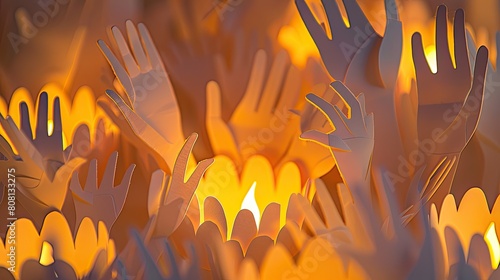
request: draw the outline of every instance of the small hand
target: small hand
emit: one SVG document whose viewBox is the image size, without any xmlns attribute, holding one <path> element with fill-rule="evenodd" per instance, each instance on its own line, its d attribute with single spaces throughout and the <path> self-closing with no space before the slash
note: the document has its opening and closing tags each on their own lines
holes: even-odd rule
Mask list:
<svg viewBox="0 0 500 280">
<path fill-rule="evenodd" d="M 304 141 L 299 137 L 302 133 L 311 129 L 317 129 L 322 132 L 326 133 L 333 130 L 321 111 L 308 102 L 300 115 L 300 123 L 297 122 L 300 127 L 289 148 L 285 157 L 281 159 L 275 170 L 279 172 L 283 165 L 290 161 L 295 162 L 300 169 L 304 184 L 304 179 L 310 178 L 314 179 L 319 178 L 329 172 L 335 165 L 335 161 L 332 156 L 329 148 L 317 144 L 309 141 Z M 322 84 L 318 84 L 311 92 L 322 93 L 322 98 L 330 104 L 336 103 L 340 106 L 344 105 L 338 103 L 342 102 L 333 89 Z"/>
<path fill-rule="evenodd" d="M 231 117 L 228 125 L 221 119 L 221 96 L 217 82 L 210 82 L 207 86 L 207 129 L 214 152 L 219 155 L 223 154 L 229 156 L 240 166 L 243 161 L 256 154 L 264 154 L 274 165 L 283 156 L 292 138 L 293 132 L 293 126 L 290 121 L 290 111 L 296 103 L 300 88 L 297 68 L 288 66 L 286 53 L 282 52 L 278 54 L 271 68 L 267 82 L 264 87 L 265 76 L 266 54 L 263 50 L 257 52 L 245 95 Z"/>
<path fill-rule="evenodd" d="M 149 139 L 141 138 L 142 129 L 134 125 L 137 119 L 164 139 L 159 140 L 170 146 L 180 146 L 184 138 L 182 128 L 180 112 L 172 86 L 159 54 L 152 40 L 146 27 L 142 24 L 138 24 L 139 34 L 131 21 L 127 21 L 127 31 L 132 48 L 131 52 L 122 34 L 116 26 L 112 28 L 114 39 L 119 48 L 125 67 L 119 61 L 103 41 L 99 39 L 98 44 L 114 71 L 127 96 L 127 101 L 117 94 L 111 91 L 107 91 L 108 95 L 118 106 L 131 126 L 136 135 L 147 143 Z M 169 166 L 173 166 L 175 157 L 163 153 Z M 126 112 L 133 111 L 133 117 Z M 164 124 L 168 119 L 169 126 Z"/>
<path fill-rule="evenodd" d="M 200 162 L 188 180 L 184 180 L 187 167 L 189 156 L 192 151 L 197 138 L 197 134 L 192 134 L 186 141 L 178 156 L 174 166 L 172 175 L 168 176 L 161 170 L 154 172 L 151 179 L 148 202 L 148 209 L 150 217 L 153 217 L 155 230 L 154 231 L 154 236 L 169 236 L 180 224 L 185 216 L 202 176 L 214 160 L 210 159 L 204 160 Z"/>
<path fill-rule="evenodd" d="M 122 210 L 126 199 L 135 165 L 131 165 L 127 170 L 119 185 L 114 187 L 114 185 L 118 153 L 114 152 L 108 160 L 108 161 L 102 181 L 98 185 L 97 163 L 96 159 L 92 160 L 86 178 L 85 189 L 80 184 L 78 172 L 73 173 L 70 185 L 75 204 L 77 220 L 75 224 L 79 224 L 84 217 L 90 217 L 97 228 L 98 221 L 103 221 L 110 232 L 114 223 Z"/>
<path fill-rule="evenodd" d="M 338 107 L 327 102 L 323 99 L 313 94 L 308 94 L 306 98 L 311 103 L 321 110 L 335 130 L 328 134 L 315 130 L 306 131 L 301 136 L 302 139 L 315 142 L 319 144 L 330 148 L 331 152 L 335 159 L 345 183 L 351 188 L 355 188 L 364 187 L 369 181 L 369 171 L 374 143 L 374 121 L 373 114 L 367 115 L 365 108 L 365 102 L 363 94 L 356 98 L 354 94 L 340 82 L 335 82 L 330 85 L 337 92 L 350 108 L 350 119 Z"/>
</svg>

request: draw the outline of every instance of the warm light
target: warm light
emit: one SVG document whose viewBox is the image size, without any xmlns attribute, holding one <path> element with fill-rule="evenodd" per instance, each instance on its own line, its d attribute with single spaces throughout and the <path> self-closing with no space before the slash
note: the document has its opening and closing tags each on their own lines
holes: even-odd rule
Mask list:
<svg viewBox="0 0 500 280">
<path fill-rule="evenodd" d="M 53 134 L 54 129 L 54 125 L 53 120 L 48 120 L 47 127 L 48 134 L 49 136 Z"/>
<path fill-rule="evenodd" d="M 497 236 L 495 228 L 495 223 L 491 222 L 488 228 L 484 237 L 489 249 L 491 258 L 492 266 L 493 269 L 497 269 L 498 266 L 500 262 L 500 244 L 498 239 Z"/>
<path fill-rule="evenodd" d="M 52 265 L 50 264 L 54 263 L 53 252 L 53 248 L 48 242 L 44 241 L 42 245 L 42 250 L 40 256 L 40 261 L 39 259 L 40 264 L 41 264 L 45 266 Z"/>
<path fill-rule="evenodd" d="M 246 209 L 252 212 L 252 213 L 254 217 L 257 228 L 259 228 L 260 220 L 260 211 L 255 199 L 255 191 L 257 182 L 254 182 L 245 197 L 243 201 L 241 206 L 241 210 Z"/>
<path fill-rule="evenodd" d="M 427 59 L 427 61 L 432 72 L 433 73 L 437 73 L 437 60 L 436 47 L 433 45 L 431 45 L 425 48 L 425 55 Z"/>
</svg>

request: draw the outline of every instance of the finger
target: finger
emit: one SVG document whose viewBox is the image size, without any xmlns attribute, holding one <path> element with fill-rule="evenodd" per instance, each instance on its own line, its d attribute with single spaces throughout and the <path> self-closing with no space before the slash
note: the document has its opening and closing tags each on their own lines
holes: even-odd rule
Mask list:
<svg viewBox="0 0 500 280">
<path fill-rule="evenodd" d="M 242 106 L 245 111 L 255 111 L 260 99 L 264 81 L 265 72 L 267 57 L 265 50 L 258 50 L 255 56 L 254 61 L 247 88 L 246 92 L 239 106 Z"/>
<path fill-rule="evenodd" d="M 436 47 L 437 67 L 438 71 L 448 71 L 448 69 L 453 68 L 453 66 L 450 54 L 448 41 L 447 10 L 446 6 L 442 5 L 438 7 L 436 22 L 436 30 L 435 39 Z"/>
<path fill-rule="evenodd" d="M 307 199 L 301 196 L 297 196 L 299 203 L 300 206 L 305 215 L 305 220 L 309 225 L 310 228 L 313 232 L 315 234 L 326 231 L 326 228 L 323 222 L 317 213 L 312 207 L 308 200 Z"/>
<path fill-rule="evenodd" d="M 194 145 L 198 137 L 198 136 L 195 132 L 188 137 L 183 146 L 177 158 L 173 169 L 172 176 L 173 183 L 180 185 L 184 185 L 185 173 L 188 165 L 189 157 L 194 147 Z"/>
<path fill-rule="evenodd" d="M 488 49 L 482 45 L 478 51 L 476 62 L 474 69 L 473 83 L 469 94 L 467 98 L 461 111 L 467 115 L 466 124 L 466 136 L 468 140 L 475 131 L 479 120 L 484 96 L 484 91 L 486 75 L 486 71 L 488 64 Z M 459 114 L 459 118 L 460 116 L 463 114 Z"/>
<path fill-rule="evenodd" d="M 359 26 L 363 27 L 363 31 L 365 28 L 365 26 L 371 26 L 368 21 L 365 15 L 357 2 L 357 0 L 343 0 L 344 5 L 349 19 L 351 29 L 354 26 Z"/>
<path fill-rule="evenodd" d="M 295 2 L 301 17 L 316 45 L 321 46 L 325 44 L 329 40 L 323 28 L 317 21 L 315 17 L 305 1 L 306 0 L 295 0 Z"/>
<path fill-rule="evenodd" d="M 59 97 L 56 97 L 54 101 L 53 110 L 53 127 L 54 127 L 52 135 L 52 139 L 54 139 L 50 141 L 54 141 L 57 146 L 62 148 L 62 121 L 61 114 L 60 101 Z"/>
<path fill-rule="evenodd" d="M 123 87 L 127 92 L 130 104 L 133 104 L 135 101 L 135 92 L 133 88 L 132 82 L 129 75 L 116 57 L 103 40 L 98 40 L 98 45 L 100 49 L 108 61 L 108 62 L 112 68 L 115 75 L 118 79 Z"/>
<path fill-rule="evenodd" d="M 48 135 L 48 96 L 46 92 L 42 92 L 39 99 L 38 106 L 37 121 L 36 134 L 36 138 L 41 137 L 47 137 Z"/>
<path fill-rule="evenodd" d="M 163 67 L 163 63 L 160 55 L 155 45 L 147 28 L 143 23 L 139 23 L 138 26 L 139 32 L 144 42 L 146 49 L 147 54 L 149 57 L 150 63 L 153 69 L 158 69 L 161 67 Z"/>
<path fill-rule="evenodd" d="M 217 82 L 215 81 L 210 81 L 207 85 L 207 119 L 221 119 L 221 97 L 220 88 Z"/>
<path fill-rule="evenodd" d="M 92 159 L 90 162 L 89 166 L 86 180 L 85 184 L 85 188 L 84 191 L 88 193 L 92 193 L 93 194 L 97 192 L 98 188 L 98 178 L 97 163 L 97 159 Z"/>
<path fill-rule="evenodd" d="M 21 118 L 21 130 L 29 139 L 33 139 L 32 131 L 30 123 L 29 112 L 27 105 L 24 101 L 20 104 Z"/>
<path fill-rule="evenodd" d="M 293 65 L 289 67 L 289 68 L 283 89 L 279 100 L 275 110 L 275 115 L 278 110 L 278 113 L 284 112 L 283 111 L 292 109 L 296 105 L 300 92 L 301 86 L 300 71 Z"/>
<path fill-rule="evenodd" d="M 386 13 L 386 17 L 388 21 L 391 20 L 399 20 L 399 15 L 398 8 L 397 4 L 395 0 L 386 0 L 384 1 Z"/>
<path fill-rule="evenodd" d="M 468 56 L 467 45 L 465 26 L 464 12 L 462 9 L 458 9 L 455 14 L 454 25 L 454 39 L 455 53 L 456 69 L 467 69 L 467 72 L 470 72 L 469 55 Z"/>
<path fill-rule="evenodd" d="M 346 26 L 339 8 L 337 2 L 338 1 L 325 0 L 321 0 L 322 3 L 326 13 L 330 27 L 332 35 L 332 37 L 334 37 L 336 33 L 340 32 L 345 29 L 346 29 Z"/>
<path fill-rule="evenodd" d="M 274 109 L 279 93 L 281 93 L 281 87 L 283 83 L 288 61 L 287 54 L 285 51 L 280 51 L 275 58 L 268 77 L 267 82 L 261 97 L 261 101 L 258 107 L 258 111 L 266 113 L 270 112 Z"/>
<path fill-rule="evenodd" d="M 20 132 L 11 117 L 7 117 L 5 120 L 0 113 L 0 124 L 4 129 L 13 145 L 16 149 L 19 155 L 24 162 L 34 162 L 36 166 L 32 166 L 29 168 L 40 168 L 40 172 L 44 165 L 43 162 L 42 157 L 33 145 L 31 139 L 27 139 L 27 138 L 24 134 Z M 37 172 L 37 170 L 31 170 L 29 171 Z"/>
<path fill-rule="evenodd" d="M 331 84 L 331 85 L 344 101 L 350 108 L 350 114 L 351 119 L 357 119 L 362 118 L 366 115 L 363 115 L 359 102 L 355 95 L 341 82 L 340 81 L 336 81 Z"/>
<path fill-rule="evenodd" d="M 199 184 L 200 181 L 202 177 L 209 167 L 214 163 L 214 159 L 212 157 L 211 159 L 207 159 L 200 162 L 197 166 L 195 170 L 189 179 L 188 178 L 187 184 L 192 191 L 191 196 L 194 195 L 194 192 Z"/>
<path fill-rule="evenodd" d="M 367 116 L 366 107 L 365 108 L 366 104 L 365 97 L 364 93 L 360 93 L 357 98 L 360 105 L 361 113 L 363 117 L 365 117 Z"/>
<path fill-rule="evenodd" d="M 115 209 L 117 210 L 116 213 L 120 213 L 122 209 L 129 190 L 132 177 L 134 171 L 136 166 L 135 164 L 131 164 L 127 169 L 120 183 L 113 191 L 116 202 Z M 119 190 L 115 190 L 118 189 L 119 187 Z"/>
<path fill-rule="evenodd" d="M 402 24 L 399 20 L 389 19 L 387 22 L 384 34 L 378 56 L 379 61 L 378 66 L 379 73 L 382 79 L 383 84 L 385 88 L 392 88 L 397 80 L 403 48 L 403 37 Z M 387 0 L 392 1 L 394 0 Z"/>
<path fill-rule="evenodd" d="M 149 187 L 148 198 L 148 211 L 149 217 L 152 217 L 158 213 L 158 209 L 164 203 L 165 199 L 165 194 L 167 185 L 165 183 L 165 173 L 160 169 L 152 173 Z"/>
<path fill-rule="evenodd" d="M 70 181 L 70 185 L 69 187 L 72 193 L 73 197 L 75 197 L 81 202 L 86 203 L 91 205 L 93 201 L 93 197 L 91 193 L 84 191 L 81 186 L 79 180 L 79 175 L 78 171 L 77 171 L 72 174 L 72 176 Z M 89 178 L 86 179 L 89 180 Z"/>
<path fill-rule="evenodd" d="M 432 71 L 427 61 L 424 51 L 423 46 L 422 37 L 420 33 L 417 32 L 412 35 L 412 52 L 413 60 L 417 77 L 417 79 L 426 80 L 427 76 L 433 75 Z"/>
<path fill-rule="evenodd" d="M 114 184 L 116 169 L 117 162 L 118 152 L 114 151 L 110 156 L 108 160 L 103 178 L 99 187 L 99 189 L 103 190 L 105 189 L 109 190 L 113 188 Z"/>
<path fill-rule="evenodd" d="M 140 70 L 135 60 L 130 51 L 127 43 L 121 32 L 118 27 L 114 26 L 112 29 L 113 36 L 116 43 L 118 47 L 122 57 L 125 64 L 125 66 L 131 78 L 138 76 L 140 74 Z"/>
<path fill-rule="evenodd" d="M 140 39 L 136 28 L 131 20 L 127 20 L 126 23 L 127 34 L 130 42 L 133 54 L 136 59 L 140 69 L 140 71 L 145 72 L 151 69 L 151 65 L 148 60 L 145 53 Z"/>
<path fill-rule="evenodd" d="M 319 110 L 323 113 L 333 127 L 335 127 L 340 126 L 342 121 L 336 112 L 332 104 L 329 103 L 320 97 L 314 94 L 308 94 L 306 97 L 307 100 Z"/>
<path fill-rule="evenodd" d="M 228 153 L 231 158 L 239 163 L 239 150 L 235 141 L 234 136 L 230 129 L 221 117 L 221 102 L 220 89 L 216 81 L 212 81 L 207 84 L 207 96 L 206 125 L 208 136 L 213 149 L 216 154 L 223 154 Z"/>
</svg>

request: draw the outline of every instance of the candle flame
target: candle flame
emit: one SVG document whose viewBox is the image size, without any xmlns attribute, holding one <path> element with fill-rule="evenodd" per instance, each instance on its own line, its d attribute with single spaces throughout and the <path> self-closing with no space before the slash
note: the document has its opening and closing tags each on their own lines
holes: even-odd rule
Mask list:
<svg viewBox="0 0 500 280">
<path fill-rule="evenodd" d="M 256 182 L 254 182 L 249 190 L 246 195 L 243 201 L 241 206 L 241 210 L 246 209 L 252 212 L 252 213 L 254 217 L 257 228 L 258 229 L 259 228 L 260 220 L 260 211 L 258 206 L 256 202 L 255 195 Z"/>
<path fill-rule="evenodd" d="M 498 239 L 497 236 L 495 228 L 495 223 L 491 222 L 488 228 L 484 237 L 489 249 L 492 264 L 492 268 L 496 270 L 499 265 L 500 261 L 500 244 Z"/>
<path fill-rule="evenodd" d="M 44 241 L 42 245 L 42 249 L 41 251 L 39 263 L 42 265 L 47 266 L 52 264 L 53 262 L 54 264 L 53 252 L 53 248 L 49 242 Z"/>
</svg>

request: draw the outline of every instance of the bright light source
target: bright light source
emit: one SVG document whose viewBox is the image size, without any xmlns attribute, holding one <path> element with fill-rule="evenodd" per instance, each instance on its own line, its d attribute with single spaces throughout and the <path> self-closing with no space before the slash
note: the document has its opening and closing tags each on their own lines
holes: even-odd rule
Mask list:
<svg viewBox="0 0 500 280">
<path fill-rule="evenodd" d="M 259 228 L 260 220 L 260 211 L 256 202 L 255 198 L 255 194 L 256 182 L 254 182 L 245 197 L 243 201 L 241 206 L 241 210 L 246 209 L 252 212 L 252 213 L 254 217 L 257 228 L 258 229 Z"/>
<path fill-rule="evenodd" d="M 47 124 L 47 128 L 48 134 L 49 136 L 53 134 L 54 128 L 54 124 L 53 120 L 48 120 Z"/>
<path fill-rule="evenodd" d="M 49 242 L 44 241 L 42 245 L 42 249 L 41 251 L 39 263 L 42 265 L 47 266 L 52 264 L 53 262 L 54 264 L 53 252 L 53 248 Z"/>
<path fill-rule="evenodd" d="M 427 61 L 432 72 L 433 73 L 437 73 L 438 69 L 437 68 L 437 60 L 436 47 L 433 45 L 431 45 L 425 48 L 425 55 L 427 59 Z"/>
<path fill-rule="evenodd" d="M 495 228 L 495 223 L 491 222 L 485 234 L 484 238 L 488 246 L 490 251 L 490 255 L 492 264 L 492 268 L 496 270 L 500 262 L 500 244 L 498 239 L 497 236 Z"/>
</svg>

